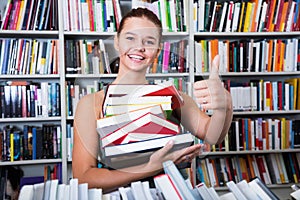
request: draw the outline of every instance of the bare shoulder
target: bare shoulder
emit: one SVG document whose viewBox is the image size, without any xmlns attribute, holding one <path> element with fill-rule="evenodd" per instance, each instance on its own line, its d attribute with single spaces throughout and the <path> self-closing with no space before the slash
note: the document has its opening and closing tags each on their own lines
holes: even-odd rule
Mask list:
<svg viewBox="0 0 300 200">
<path fill-rule="evenodd" d="M 80 99 L 76 109 L 76 113 L 79 114 L 82 112 L 87 113 L 94 112 L 95 114 L 95 116 L 99 116 L 101 111 L 102 103 L 103 105 L 104 93 L 102 89 L 101 91 L 86 95 Z"/>
</svg>

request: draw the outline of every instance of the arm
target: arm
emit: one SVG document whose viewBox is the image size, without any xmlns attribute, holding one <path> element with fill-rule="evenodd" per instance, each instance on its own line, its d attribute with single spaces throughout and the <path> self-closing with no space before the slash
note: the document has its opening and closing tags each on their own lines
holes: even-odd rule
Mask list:
<svg viewBox="0 0 300 200">
<path fill-rule="evenodd" d="M 195 145 L 188 148 L 169 153 L 168 152 L 172 147 L 172 143 L 170 143 L 163 148 L 152 155 L 149 162 L 145 164 L 124 169 L 113 170 L 101 168 L 97 168 L 97 159 L 99 144 L 99 139 L 96 130 L 96 121 L 97 117 L 100 112 L 100 103 L 96 100 L 102 97 L 98 93 L 86 96 L 82 98 L 77 106 L 74 122 L 74 140 L 72 166 L 73 174 L 74 178 L 78 178 L 80 183 L 88 183 L 90 188 L 98 187 L 103 189 L 104 193 L 116 189 L 121 186 L 124 186 L 134 181 L 155 175 L 162 171 L 162 162 L 168 160 L 172 160 L 176 163 L 183 162 L 187 155 L 191 158 L 195 157 L 199 153 L 201 146 L 199 145 Z"/>
<path fill-rule="evenodd" d="M 197 137 L 204 140 L 210 144 L 217 144 L 222 142 L 227 134 L 231 124 L 232 118 L 232 101 L 230 93 L 224 88 L 222 83 L 218 75 L 218 57 L 214 58 L 213 66 L 209 79 L 201 81 L 195 82 L 194 87 L 194 94 L 196 103 L 192 98 L 185 94 L 183 94 L 184 101 L 184 105 L 181 110 L 182 120 L 185 127 L 193 133 Z M 199 109 L 197 103 L 202 104 L 202 107 L 206 110 L 210 109 L 213 110 L 213 115 L 210 117 Z"/>
</svg>

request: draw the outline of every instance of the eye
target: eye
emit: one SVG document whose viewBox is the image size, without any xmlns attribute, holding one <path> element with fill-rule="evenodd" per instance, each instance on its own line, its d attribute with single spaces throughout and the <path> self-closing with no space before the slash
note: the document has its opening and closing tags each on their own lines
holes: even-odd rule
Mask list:
<svg viewBox="0 0 300 200">
<path fill-rule="evenodd" d="M 134 37 L 130 36 L 127 36 L 126 39 L 131 41 L 134 40 Z"/>
<path fill-rule="evenodd" d="M 155 45 L 155 42 L 152 40 L 146 40 L 145 43 L 147 45 Z"/>
</svg>

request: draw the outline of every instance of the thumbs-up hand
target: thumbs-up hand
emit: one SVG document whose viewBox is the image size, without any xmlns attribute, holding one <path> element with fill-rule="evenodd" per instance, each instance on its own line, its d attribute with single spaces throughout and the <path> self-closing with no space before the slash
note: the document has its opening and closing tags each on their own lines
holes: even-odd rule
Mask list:
<svg viewBox="0 0 300 200">
<path fill-rule="evenodd" d="M 227 101 L 230 96 L 228 92 L 224 87 L 219 77 L 219 56 L 217 55 L 213 60 L 212 65 L 210 70 L 210 74 L 208 79 L 195 82 L 194 85 L 194 96 L 196 100 L 197 103 L 201 104 L 202 108 L 206 110 L 211 109 L 215 110 L 220 109 L 226 109 L 228 101 Z"/>
</svg>

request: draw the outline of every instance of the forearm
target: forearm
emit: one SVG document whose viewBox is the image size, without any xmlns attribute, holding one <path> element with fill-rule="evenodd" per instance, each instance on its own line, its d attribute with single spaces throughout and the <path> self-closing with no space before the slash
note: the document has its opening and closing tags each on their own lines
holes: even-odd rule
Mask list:
<svg viewBox="0 0 300 200">
<path fill-rule="evenodd" d="M 226 105 L 225 109 L 218 109 L 214 110 L 209 123 L 207 127 L 207 130 L 205 140 L 210 144 L 217 144 L 221 143 L 224 139 L 231 125 L 232 118 L 233 114 L 232 106 L 232 102 L 230 94 L 228 92 L 226 100 Z"/>
</svg>

